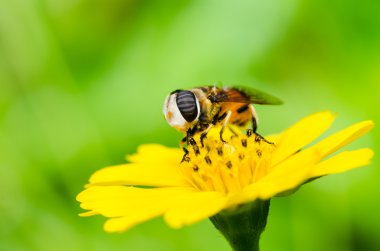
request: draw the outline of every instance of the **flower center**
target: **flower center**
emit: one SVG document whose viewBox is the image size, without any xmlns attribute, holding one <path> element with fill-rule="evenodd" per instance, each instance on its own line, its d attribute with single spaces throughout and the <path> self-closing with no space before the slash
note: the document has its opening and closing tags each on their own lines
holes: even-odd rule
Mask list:
<svg viewBox="0 0 380 251">
<path fill-rule="evenodd" d="M 205 139 L 203 148 L 199 143 L 190 146 L 189 153 L 186 160 L 179 165 L 184 175 L 193 186 L 202 191 L 216 191 L 224 193 L 236 192 L 255 182 L 267 174 L 269 170 L 272 152 L 275 148 L 275 145 L 268 143 L 254 135 L 251 136 L 241 135 L 230 137 L 227 143 L 221 142 L 218 137 L 209 137 Z"/>
</svg>

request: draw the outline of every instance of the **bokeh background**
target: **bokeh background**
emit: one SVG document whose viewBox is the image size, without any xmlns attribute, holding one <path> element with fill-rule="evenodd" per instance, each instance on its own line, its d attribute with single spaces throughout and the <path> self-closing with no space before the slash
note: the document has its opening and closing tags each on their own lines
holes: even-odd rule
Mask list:
<svg viewBox="0 0 380 251">
<path fill-rule="evenodd" d="M 261 118 L 260 133 L 279 132 L 307 114 L 328 109 L 338 113 L 338 118 L 330 132 L 336 131 L 358 121 L 372 119 L 380 126 L 380 0 L 309 1 L 303 0 L 230 1 L 220 0 L 199 1 L 75 0 L 0 0 L 0 250 L 22 251 L 79 250 L 163 250 L 230 250 L 226 242 L 207 220 L 179 230 L 169 229 L 160 218 L 144 223 L 123 234 L 107 234 L 102 229 L 103 217 L 80 218 L 76 215 L 82 211 L 74 198 L 94 171 L 112 164 L 123 163 L 125 154 L 133 153 L 139 144 L 154 142 L 176 147 L 181 136 L 164 121 L 161 110 L 165 95 L 175 89 L 210 84 L 221 81 L 226 85 L 241 85 L 252 86 L 280 97 L 287 103 L 280 107 L 257 107 Z M 329 176 L 307 185 L 291 197 L 273 198 L 267 228 L 262 237 L 262 250 L 324 250 L 329 251 L 380 250 L 380 176 L 379 161 L 375 156 L 372 165 L 343 174 Z M 380 152 L 380 133 L 376 129 L 346 149 L 369 146 Z"/>
</svg>

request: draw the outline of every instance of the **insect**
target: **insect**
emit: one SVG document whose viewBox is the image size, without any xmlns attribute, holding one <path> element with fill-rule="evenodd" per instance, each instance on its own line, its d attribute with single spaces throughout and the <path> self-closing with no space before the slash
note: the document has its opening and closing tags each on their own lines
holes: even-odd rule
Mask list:
<svg viewBox="0 0 380 251">
<path fill-rule="evenodd" d="M 165 118 L 170 125 L 179 131 L 187 133 L 182 142 L 194 145 L 194 141 L 191 137 L 197 132 L 201 133 L 200 140 L 203 147 L 203 140 L 211 128 L 218 124 L 221 124 L 220 139 L 222 142 L 226 142 L 223 138 L 223 134 L 225 127 L 231 124 L 242 127 L 251 121 L 252 123 L 252 132 L 262 139 L 266 140 L 257 133 L 258 117 L 253 104 L 270 105 L 277 105 L 282 104 L 281 100 L 273 96 L 257 90 L 253 89 L 234 87 L 226 87 L 207 86 L 203 87 L 199 87 L 187 90 L 176 90 L 172 92 L 167 96 L 163 107 L 163 111 Z"/>
</svg>

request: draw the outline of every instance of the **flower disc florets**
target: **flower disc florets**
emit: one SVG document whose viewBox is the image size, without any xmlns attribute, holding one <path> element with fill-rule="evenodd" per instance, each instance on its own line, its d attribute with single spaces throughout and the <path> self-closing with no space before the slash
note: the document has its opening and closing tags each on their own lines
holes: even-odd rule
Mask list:
<svg viewBox="0 0 380 251">
<path fill-rule="evenodd" d="M 205 139 L 203 148 L 197 144 L 192 146 L 186 159 L 180 166 L 181 170 L 193 186 L 202 191 L 215 191 L 225 193 L 236 192 L 253 183 L 268 173 L 271 162 L 271 156 L 276 146 L 272 143 L 266 141 L 260 137 L 255 135 L 248 136 L 244 135 L 234 135 L 225 143 L 220 141 L 219 138 L 211 137 Z"/>
</svg>

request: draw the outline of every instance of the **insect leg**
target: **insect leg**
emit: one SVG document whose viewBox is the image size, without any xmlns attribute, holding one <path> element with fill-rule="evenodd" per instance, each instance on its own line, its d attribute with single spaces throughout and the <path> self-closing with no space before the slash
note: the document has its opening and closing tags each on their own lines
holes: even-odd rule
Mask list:
<svg viewBox="0 0 380 251">
<path fill-rule="evenodd" d="M 215 124 L 210 123 L 212 124 L 209 124 L 207 128 L 200 136 L 200 140 L 202 148 L 204 147 L 204 138 L 208 137 L 207 136 L 207 134 L 209 131 L 214 125 Z"/>
<path fill-rule="evenodd" d="M 180 147 L 184 152 L 183 159 L 182 157 L 181 163 L 185 161 L 187 162 L 191 160 L 190 159 L 188 155 L 189 155 L 189 151 L 187 149 L 184 145 L 186 142 L 187 144 L 188 138 L 187 140 L 188 136 L 186 135 L 180 142 Z"/>
<path fill-rule="evenodd" d="M 183 145 L 188 144 L 188 139 L 186 135 L 180 142 L 180 148 L 184 150 L 182 151 L 186 152 L 184 153 L 188 152 L 186 147 Z"/>
<path fill-rule="evenodd" d="M 258 127 L 258 116 L 256 111 L 253 105 L 251 105 L 253 104 L 249 105 L 250 111 L 251 109 L 252 117 L 252 130 L 254 134 L 255 132 L 255 135 Z"/>
<path fill-rule="evenodd" d="M 232 133 L 232 135 L 233 133 L 235 138 L 236 136 L 237 138 L 238 134 L 231 126 L 228 126 L 229 129 Z"/>
<path fill-rule="evenodd" d="M 193 148 L 195 155 L 199 155 L 200 153 L 199 147 L 198 146 L 196 142 L 192 136 L 189 140 L 190 144 Z"/>
<path fill-rule="evenodd" d="M 272 142 L 270 142 L 267 140 L 262 136 L 258 133 L 257 134 L 258 122 L 258 118 L 257 113 L 255 109 L 251 103 L 250 107 L 252 114 L 252 131 L 256 136 L 256 141 L 260 141 L 262 140 L 267 143 L 270 144 L 275 144 Z M 247 135 L 249 135 L 251 133 L 247 131 Z"/>
<path fill-rule="evenodd" d="M 184 147 L 182 147 L 182 150 L 185 152 L 181 161 L 181 163 L 184 162 L 189 162 L 190 161 L 190 157 L 187 155 L 189 155 L 189 151 Z"/>
<path fill-rule="evenodd" d="M 189 150 L 184 146 L 185 142 L 187 144 L 187 148 L 190 144 L 190 140 L 194 134 L 196 130 L 195 128 L 191 129 L 188 129 L 187 133 L 186 131 L 186 135 L 180 142 L 180 146 L 183 151 L 184 151 L 184 155 L 182 159 L 181 163 L 185 161 L 187 162 L 190 161 L 189 154 Z"/>
<path fill-rule="evenodd" d="M 200 154 L 199 148 L 196 142 L 193 137 L 193 136 L 196 132 L 198 129 L 195 127 L 188 130 L 187 129 L 186 136 L 183 140 L 185 140 L 187 144 L 187 146 L 189 146 L 191 145 L 196 155 Z M 188 153 L 188 149 L 186 149 L 184 158 L 187 157 Z"/>
<path fill-rule="evenodd" d="M 231 111 L 228 111 L 226 116 L 222 125 L 222 127 L 220 131 L 220 139 L 223 143 L 227 143 L 226 142 L 223 138 L 223 134 L 224 130 L 228 123 L 232 113 Z"/>
<path fill-rule="evenodd" d="M 187 144 L 188 146 L 190 142 L 190 140 L 193 136 L 196 133 L 197 129 L 196 127 L 192 128 L 191 128 L 187 130 L 186 135 L 182 140 L 186 142 Z"/>
</svg>

